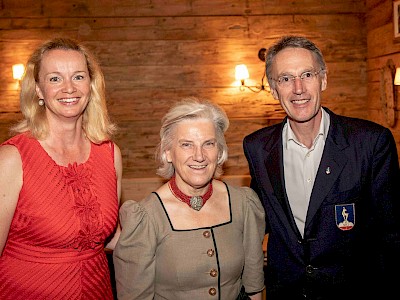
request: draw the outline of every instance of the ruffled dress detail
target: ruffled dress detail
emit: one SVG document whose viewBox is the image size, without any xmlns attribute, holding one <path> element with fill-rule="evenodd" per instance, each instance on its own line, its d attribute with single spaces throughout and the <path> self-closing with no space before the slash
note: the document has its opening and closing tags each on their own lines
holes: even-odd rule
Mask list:
<svg viewBox="0 0 400 300">
<path fill-rule="evenodd" d="M 74 163 L 73 165 L 69 164 L 68 167 L 63 169 L 63 174 L 66 180 L 66 184 L 71 189 L 69 191 L 75 202 L 75 206 L 73 208 L 80 221 L 80 229 L 77 236 L 74 241 L 73 246 L 76 249 L 80 251 L 90 249 L 95 249 L 102 241 L 103 217 L 97 197 L 92 192 L 90 187 L 92 186 L 91 177 L 92 172 L 88 166 L 81 164 Z"/>
</svg>

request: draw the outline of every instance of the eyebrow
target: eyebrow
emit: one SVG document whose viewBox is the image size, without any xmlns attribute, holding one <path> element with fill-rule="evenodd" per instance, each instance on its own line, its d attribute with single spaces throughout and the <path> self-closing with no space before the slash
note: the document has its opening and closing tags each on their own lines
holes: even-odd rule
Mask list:
<svg viewBox="0 0 400 300">
<path fill-rule="evenodd" d="M 315 72 L 315 68 L 311 68 L 309 69 L 305 69 L 305 70 L 300 72 L 300 75 L 306 72 Z M 292 73 L 288 72 L 284 72 L 280 74 L 279 73 L 278 77 L 286 75 L 299 76 L 297 75 L 293 75 Z"/>
</svg>

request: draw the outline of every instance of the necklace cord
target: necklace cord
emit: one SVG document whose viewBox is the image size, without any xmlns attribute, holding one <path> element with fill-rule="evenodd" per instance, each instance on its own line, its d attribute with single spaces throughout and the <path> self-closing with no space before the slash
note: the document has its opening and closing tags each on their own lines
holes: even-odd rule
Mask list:
<svg viewBox="0 0 400 300">
<path fill-rule="evenodd" d="M 185 203 L 190 207 L 198 211 L 202 208 L 212 195 L 213 191 L 212 181 L 209 183 L 207 192 L 202 196 L 189 196 L 183 193 L 178 187 L 176 183 L 175 176 L 174 176 L 169 180 L 168 184 L 171 191 L 174 196 L 180 201 Z"/>
</svg>

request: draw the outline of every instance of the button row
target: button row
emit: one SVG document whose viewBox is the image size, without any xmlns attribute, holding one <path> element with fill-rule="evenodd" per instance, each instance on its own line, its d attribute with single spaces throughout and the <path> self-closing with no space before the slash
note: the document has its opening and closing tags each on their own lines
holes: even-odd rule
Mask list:
<svg viewBox="0 0 400 300">
<path fill-rule="evenodd" d="M 209 274 L 210 274 L 211 277 L 216 277 L 218 276 L 218 272 L 215 268 L 211 269 Z M 215 296 L 217 293 L 217 289 L 215 288 L 210 288 L 208 292 L 210 294 L 208 295 Z M 213 257 L 215 253 L 216 252 L 212 249 L 208 249 L 207 251 L 207 255 L 210 257 Z M 210 231 L 207 230 L 203 232 L 203 237 L 208 238 L 210 238 L 211 234 Z"/>
</svg>

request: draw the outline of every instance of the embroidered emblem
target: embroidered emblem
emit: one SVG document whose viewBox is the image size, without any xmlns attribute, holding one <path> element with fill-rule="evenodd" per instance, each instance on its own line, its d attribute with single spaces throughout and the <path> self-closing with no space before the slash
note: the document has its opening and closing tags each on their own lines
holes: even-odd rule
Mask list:
<svg viewBox="0 0 400 300">
<path fill-rule="evenodd" d="M 344 231 L 349 230 L 353 228 L 355 224 L 355 208 L 354 203 L 350 204 L 335 205 L 335 216 L 336 224 L 339 229 Z"/>
</svg>

